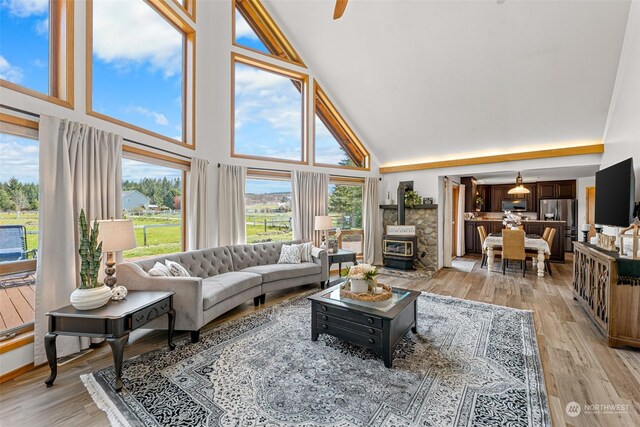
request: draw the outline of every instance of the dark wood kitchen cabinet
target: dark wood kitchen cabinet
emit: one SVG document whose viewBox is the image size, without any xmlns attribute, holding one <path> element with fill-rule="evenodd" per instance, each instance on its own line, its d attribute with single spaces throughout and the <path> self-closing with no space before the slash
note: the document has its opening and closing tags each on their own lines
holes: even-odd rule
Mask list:
<svg viewBox="0 0 640 427">
<path fill-rule="evenodd" d="M 476 179 L 473 177 L 461 177 L 461 184 L 465 186 L 465 212 L 474 212 L 476 209 L 475 198 L 476 200 Z"/>
<path fill-rule="evenodd" d="M 538 199 L 571 199 L 576 198 L 576 180 L 567 180 L 563 181 L 559 181 L 537 182 L 537 193 Z"/>
<path fill-rule="evenodd" d="M 483 212 L 491 212 L 491 186 L 487 185 L 476 185 L 476 208 Z M 479 198 L 481 199 L 482 203 L 477 203 Z"/>
</svg>

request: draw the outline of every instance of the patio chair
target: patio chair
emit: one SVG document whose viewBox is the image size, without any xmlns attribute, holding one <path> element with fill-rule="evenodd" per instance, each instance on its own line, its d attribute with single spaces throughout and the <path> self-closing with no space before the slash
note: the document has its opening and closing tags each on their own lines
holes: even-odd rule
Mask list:
<svg viewBox="0 0 640 427">
<path fill-rule="evenodd" d="M 0 262 L 16 261 L 29 259 L 29 257 L 33 258 L 37 258 L 37 249 L 28 250 L 26 234 L 26 228 L 22 225 L 0 225 Z"/>
</svg>

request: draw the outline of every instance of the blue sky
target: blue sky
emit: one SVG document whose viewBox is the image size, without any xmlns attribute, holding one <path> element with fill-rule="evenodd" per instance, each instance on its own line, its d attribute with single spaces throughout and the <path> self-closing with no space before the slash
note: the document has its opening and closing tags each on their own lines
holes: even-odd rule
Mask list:
<svg viewBox="0 0 640 427">
<path fill-rule="evenodd" d="M 247 179 L 245 192 L 254 194 L 273 193 L 291 193 L 291 185 L 290 181 L 271 180 L 255 179 Z"/>
<path fill-rule="evenodd" d="M 144 178 L 158 179 L 165 178 L 172 180 L 177 178 L 182 179 L 182 172 L 181 170 L 152 164 L 129 159 L 123 159 L 122 164 L 122 181 L 126 180 L 138 182 Z"/>
<path fill-rule="evenodd" d="M 49 40 L 49 5 L 48 0 L 1 0 L 0 5 L 0 78 L 48 94 Z"/>
<path fill-rule="evenodd" d="M 94 0 L 93 49 L 93 110 L 178 140 L 182 140 L 182 129 L 183 35 L 171 25 L 146 3 L 140 0 L 134 1 Z"/>
<path fill-rule="evenodd" d="M 0 136 L 0 182 L 7 182 L 11 177 L 15 177 L 22 182 L 34 183 L 38 183 L 39 179 L 39 159 L 38 154 L 39 150 L 38 141 L 3 133 Z"/>
</svg>

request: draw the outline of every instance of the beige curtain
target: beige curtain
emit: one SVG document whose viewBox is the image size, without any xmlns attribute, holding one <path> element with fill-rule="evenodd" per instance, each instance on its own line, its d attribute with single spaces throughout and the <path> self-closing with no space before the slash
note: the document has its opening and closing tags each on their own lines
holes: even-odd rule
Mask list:
<svg viewBox="0 0 640 427">
<path fill-rule="evenodd" d="M 313 240 L 318 246 L 320 233 L 314 231 L 314 222 L 315 216 L 323 215 L 327 215 L 328 211 L 329 195 L 329 173 L 293 171 L 292 176 L 292 193 L 293 229 L 294 239 L 299 240 Z"/>
<path fill-rule="evenodd" d="M 456 223 L 457 233 L 457 256 L 465 256 L 465 231 L 464 227 L 465 201 L 465 190 L 466 186 L 461 184 L 459 188 L 458 200 L 453 202 L 458 204 Z"/>
<path fill-rule="evenodd" d="M 379 187 L 379 178 L 374 178 L 366 177 L 363 192 L 363 228 L 364 232 L 363 253 L 363 262 L 374 265 L 382 265 L 382 221 L 380 216 Z"/>
<path fill-rule="evenodd" d="M 220 165 L 219 169 L 218 192 L 218 246 L 242 244 L 246 242 L 245 215 L 245 201 L 246 167 L 242 166 L 224 165 Z"/>
<path fill-rule="evenodd" d="M 48 322 L 45 313 L 69 304 L 69 297 L 79 280 L 80 261 L 77 252 L 78 230 L 76 223 L 79 212 L 83 208 L 89 220 L 121 217 L 121 183 L 122 137 L 86 125 L 41 114 L 39 130 L 39 175 L 40 179 L 38 257 L 36 276 L 36 293 L 34 359 L 36 365 L 46 362 L 43 344 L 44 335 L 48 332 Z M 88 347 L 90 339 L 61 336 L 57 338 L 57 356 L 62 357 Z"/>
<path fill-rule="evenodd" d="M 209 229 L 208 206 L 209 187 L 208 184 L 208 161 L 200 158 L 191 158 L 191 168 L 187 175 L 188 184 L 187 205 L 187 250 L 195 250 L 209 247 Z"/>
<path fill-rule="evenodd" d="M 444 197 L 445 201 L 444 205 L 443 224 L 444 229 L 443 232 L 443 263 L 444 267 L 451 267 L 453 243 L 452 229 L 453 201 L 453 182 L 448 178 L 444 176 L 444 191 L 445 189 Z"/>
</svg>

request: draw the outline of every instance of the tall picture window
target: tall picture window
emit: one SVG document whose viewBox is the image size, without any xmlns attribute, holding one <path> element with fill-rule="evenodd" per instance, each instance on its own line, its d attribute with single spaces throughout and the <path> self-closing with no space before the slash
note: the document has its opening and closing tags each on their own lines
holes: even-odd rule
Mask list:
<svg viewBox="0 0 640 427">
<path fill-rule="evenodd" d="M 7 0 L 0 2 L 0 85 L 68 107 L 72 107 L 73 99 L 73 0 L 33 0 L 27 1 Z"/>
<path fill-rule="evenodd" d="M 249 177 L 246 181 L 245 200 L 245 215 L 247 243 L 252 243 L 276 241 L 287 241 L 292 239 L 292 233 L 291 186 L 290 179 L 270 179 Z"/>
<path fill-rule="evenodd" d="M 137 159 L 124 158 L 122 165 L 122 201 L 123 217 L 132 219 L 134 226 L 137 248 L 123 252 L 125 259 L 138 259 L 163 254 L 179 252 L 183 251 L 183 242 L 184 170 L 146 162 Z"/>
<path fill-rule="evenodd" d="M 232 139 L 233 137 L 232 156 L 238 157 L 268 159 L 296 163 L 303 163 L 306 157 L 305 142 L 306 127 L 304 118 L 307 80 L 305 75 L 254 61 L 244 57 L 234 55 L 233 67 L 233 97 L 234 101 Z"/>
<path fill-rule="evenodd" d="M 39 144 L 37 138 L 37 123 L 21 119 L 17 121 L 7 121 L 6 115 L 1 115 L 0 122 L 0 205 L 0 298 L 0 336 L 31 329 L 34 321 L 35 297 L 35 274 L 38 252 L 39 166 Z"/>
<path fill-rule="evenodd" d="M 193 43 L 195 33 L 189 24 L 173 13 L 171 8 L 162 1 L 129 0 L 125 1 L 91 0 L 88 4 L 88 41 L 91 45 L 91 56 L 88 60 L 89 91 L 87 95 L 89 114 L 181 144 L 192 145 L 193 119 Z"/>
</svg>

